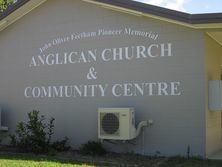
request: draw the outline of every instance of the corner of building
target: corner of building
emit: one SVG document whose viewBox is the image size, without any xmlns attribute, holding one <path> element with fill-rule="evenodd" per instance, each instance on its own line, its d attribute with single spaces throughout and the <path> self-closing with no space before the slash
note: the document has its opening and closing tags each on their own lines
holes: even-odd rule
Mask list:
<svg viewBox="0 0 222 167">
<path fill-rule="evenodd" d="M 222 124 L 221 119 L 222 117 L 221 112 L 210 111 L 209 108 L 208 99 L 208 95 L 209 81 L 212 80 L 221 80 L 221 76 L 222 52 L 222 46 L 217 39 L 213 38 L 209 33 L 205 33 L 205 38 L 204 36 L 205 42 L 205 112 L 205 135 L 206 133 L 205 140 L 205 156 L 206 158 L 210 158 L 213 154 L 222 149 Z"/>
</svg>

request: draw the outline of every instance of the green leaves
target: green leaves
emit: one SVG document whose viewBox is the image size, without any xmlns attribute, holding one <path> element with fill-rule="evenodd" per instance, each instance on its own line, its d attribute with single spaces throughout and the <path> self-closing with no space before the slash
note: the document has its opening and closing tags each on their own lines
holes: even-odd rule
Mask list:
<svg viewBox="0 0 222 167">
<path fill-rule="evenodd" d="M 101 142 L 93 141 L 89 141 L 85 144 L 82 144 L 80 148 L 80 153 L 84 155 L 94 155 L 92 156 L 98 155 L 102 155 L 106 154 L 107 151 L 106 150 L 103 146 Z"/>
<path fill-rule="evenodd" d="M 0 14 L 5 11 L 8 7 L 14 3 L 14 0 L 0 0 Z"/>
<path fill-rule="evenodd" d="M 28 113 L 28 122 L 19 122 L 17 125 L 16 130 L 16 134 L 10 135 L 9 136 L 11 139 L 11 144 L 18 149 L 23 152 L 32 152 L 37 154 L 42 153 L 48 153 L 53 150 L 58 151 L 66 151 L 71 148 L 67 145 L 68 140 L 69 139 L 65 137 L 63 140 L 59 141 L 52 142 L 51 140 L 54 133 L 54 123 L 55 119 L 51 118 L 47 123 L 47 121 L 44 115 L 40 115 L 40 111 L 33 110 L 33 111 Z"/>
<path fill-rule="evenodd" d="M 12 145 L 16 146 L 22 151 L 26 152 L 43 153 L 48 152 L 51 146 L 50 147 L 51 141 L 51 137 L 53 134 L 54 122 L 55 118 L 51 118 L 48 124 L 44 122 L 46 122 L 45 116 L 38 114 L 41 112 L 34 110 L 33 111 L 28 113 L 28 123 L 20 122 L 17 124 L 16 135 L 11 135 L 11 141 Z"/>
</svg>

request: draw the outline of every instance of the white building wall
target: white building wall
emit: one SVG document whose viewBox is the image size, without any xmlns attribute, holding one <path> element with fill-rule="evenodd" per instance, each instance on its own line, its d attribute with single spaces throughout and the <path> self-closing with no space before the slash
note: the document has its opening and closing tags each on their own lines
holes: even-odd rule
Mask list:
<svg viewBox="0 0 222 167">
<path fill-rule="evenodd" d="M 77 0 L 49 0 L 0 33 L 0 48 L 1 52 L 0 67 L 0 75 L 3 79 L 0 83 L 0 101 L 4 109 L 5 117 L 5 123 L 13 133 L 18 122 L 27 120 L 27 112 L 35 109 L 40 110 L 43 115 L 55 117 L 55 138 L 69 137 L 71 145 L 76 148 L 89 140 L 97 140 L 97 108 L 102 107 L 134 107 L 136 114 L 136 123 L 145 120 L 151 119 L 155 122 L 152 127 L 145 129 L 145 145 L 141 145 L 141 135 L 135 142 L 136 146 L 128 143 L 115 145 L 106 145 L 109 149 L 115 151 L 134 152 L 143 153 L 143 149 L 146 155 L 186 155 L 190 145 L 190 154 L 204 156 L 205 152 L 205 119 L 204 50 L 203 32 L 189 28 L 145 17 L 141 17 L 111 10 Z M 26 98 L 24 91 L 27 87 L 40 87 L 45 86 L 106 84 L 110 85 L 128 83 L 141 83 L 144 82 L 180 82 L 178 89 L 181 95 L 158 95 L 156 89 L 154 96 L 127 96 L 115 97 L 111 91 L 107 91 L 104 97 L 99 96 L 97 90 L 94 97 L 67 98 L 63 97 L 49 98 Z M 124 47 L 158 45 L 172 43 L 172 56 L 139 59 L 107 62 L 101 61 L 100 53 L 106 48 L 110 49 Z M 33 56 L 53 54 L 75 51 L 86 51 L 91 49 L 97 49 L 98 61 L 91 63 L 60 65 L 43 65 L 35 67 L 29 67 Z M 74 33 L 97 31 L 101 29 L 122 29 L 127 28 L 125 27 L 159 35 L 155 40 L 147 37 L 131 35 L 111 35 L 80 39 L 52 46 L 41 53 L 40 48 L 49 43 L 54 39 L 68 36 Z M 97 71 L 97 79 L 93 80 L 86 79 L 91 67 Z M 160 54 L 160 47 L 152 48 L 152 53 Z"/>
</svg>

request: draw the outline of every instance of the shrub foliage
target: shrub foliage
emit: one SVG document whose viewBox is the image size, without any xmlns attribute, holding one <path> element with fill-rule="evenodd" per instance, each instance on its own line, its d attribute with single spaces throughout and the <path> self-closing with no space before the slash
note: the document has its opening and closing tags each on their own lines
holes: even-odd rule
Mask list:
<svg viewBox="0 0 222 167">
<path fill-rule="evenodd" d="M 63 151 L 69 149 L 68 145 L 67 147 L 68 138 L 65 138 L 65 139 L 61 141 L 57 141 L 52 143 L 51 138 L 52 140 L 52 136 L 54 133 L 54 123 L 55 119 L 51 118 L 47 124 L 46 121 L 45 116 L 41 115 L 39 115 L 40 111 L 32 110 L 34 111 L 28 113 L 28 121 L 27 123 L 23 122 L 19 122 L 16 129 L 16 134 L 10 135 L 11 140 L 11 144 L 19 149 L 20 151 L 25 152 L 42 153 L 46 153 L 54 149 L 58 151 Z"/>
<path fill-rule="evenodd" d="M 0 14 L 5 11 L 8 7 L 14 3 L 14 0 L 0 0 Z"/>
<path fill-rule="evenodd" d="M 107 151 L 106 150 L 103 146 L 101 142 L 93 141 L 89 141 L 85 144 L 82 144 L 80 147 L 80 153 L 86 155 L 102 155 L 106 154 Z"/>
</svg>

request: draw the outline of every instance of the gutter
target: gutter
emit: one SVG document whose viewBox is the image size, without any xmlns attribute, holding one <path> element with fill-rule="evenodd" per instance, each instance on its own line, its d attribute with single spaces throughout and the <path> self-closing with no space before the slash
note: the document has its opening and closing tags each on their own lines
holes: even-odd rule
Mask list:
<svg viewBox="0 0 222 167">
<path fill-rule="evenodd" d="M 101 6 L 101 7 L 120 12 L 127 13 L 138 16 L 147 17 L 176 24 L 195 29 L 211 29 L 222 28 L 222 13 L 199 14 L 190 14 L 182 12 L 172 10 L 164 8 L 146 4 L 133 1 L 111 0 L 82 0 L 82 1 Z"/>
</svg>

